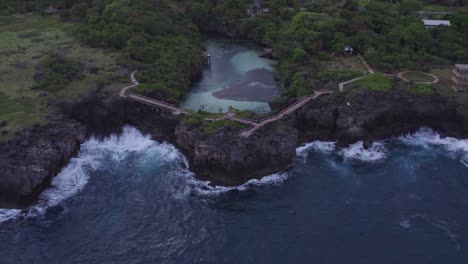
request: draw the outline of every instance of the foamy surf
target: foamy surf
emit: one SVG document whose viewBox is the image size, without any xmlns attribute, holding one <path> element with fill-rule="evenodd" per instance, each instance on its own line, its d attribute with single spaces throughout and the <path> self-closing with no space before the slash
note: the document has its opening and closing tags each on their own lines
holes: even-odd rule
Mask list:
<svg viewBox="0 0 468 264">
<path fill-rule="evenodd" d="M 304 144 L 296 149 L 296 153 L 298 157 L 299 156 L 307 155 L 307 152 L 311 150 L 324 153 L 329 154 L 336 150 L 336 142 L 315 141 L 312 142 Z"/>
<path fill-rule="evenodd" d="M 307 158 L 308 151 L 313 151 L 322 153 L 328 155 L 333 153 L 338 155 L 342 157 L 344 161 L 352 161 L 373 162 L 381 160 L 387 158 L 387 150 L 385 147 L 383 142 L 375 142 L 368 148 L 364 148 L 364 145 L 362 141 L 352 144 L 346 148 L 340 148 L 336 147 L 336 142 L 313 141 L 313 142 L 308 143 L 301 146 L 296 149 L 297 156 L 303 158 Z"/>
<path fill-rule="evenodd" d="M 43 192 L 40 196 L 37 204 L 23 210 L 11 209 L 0 209 L 0 223 L 20 217 L 27 218 L 41 216 L 51 207 L 56 206 L 75 195 L 84 189 L 89 179 L 89 171 L 99 169 L 103 162 L 110 159 L 118 163 L 127 157 L 128 153 L 143 152 L 153 148 L 157 151 L 162 160 L 169 161 L 174 160 L 182 156 L 178 150 L 172 145 L 164 143 L 160 144 L 151 140 L 150 136 L 144 135 L 134 127 L 125 126 L 121 134 L 111 136 L 102 140 L 91 138 L 82 144 L 80 152 L 76 158 L 71 159 L 69 163 L 51 182 L 51 187 Z M 185 158 L 181 160 L 186 163 Z"/>
<path fill-rule="evenodd" d="M 345 162 L 354 160 L 366 162 L 373 162 L 385 159 L 387 156 L 387 150 L 382 142 L 375 142 L 368 148 L 364 148 L 364 142 L 360 141 L 351 145 L 347 148 L 344 148 L 339 151 L 339 153 L 343 158 Z"/>
<path fill-rule="evenodd" d="M 125 126 L 121 134 L 111 136 L 102 140 L 91 138 L 82 144 L 78 157 L 71 159 L 69 163 L 51 182 L 51 187 L 41 194 L 36 204 L 24 210 L 12 209 L 0 209 L 0 223 L 19 218 L 28 218 L 41 216 L 45 214 L 49 208 L 59 205 L 66 200 L 72 197 L 84 189 L 88 183 L 91 172 L 100 169 L 105 162 L 113 161 L 117 166 L 131 154 L 139 154 L 139 166 L 151 166 L 155 164 L 174 164 L 174 177 L 180 177 L 182 188 L 174 188 L 175 192 L 179 189 L 202 196 L 214 196 L 234 190 L 243 191 L 256 187 L 271 185 L 278 185 L 287 180 L 288 174 L 275 174 L 258 179 L 251 180 L 242 185 L 233 187 L 211 186 L 209 182 L 197 180 L 193 173 L 189 171 L 189 166 L 188 162 L 181 152 L 171 144 L 154 142 L 148 135 L 144 135 L 134 127 Z"/>
<path fill-rule="evenodd" d="M 422 147 L 427 149 L 436 147 L 440 147 L 447 151 L 449 155 L 455 158 L 460 158 L 460 162 L 468 168 L 468 139 L 458 139 L 450 137 L 443 137 L 439 134 L 433 130 L 428 128 L 423 128 L 415 133 L 399 137 L 398 140 L 403 143 L 410 146 L 417 146 Z"/>
<path fill-rule="evenodd" d="M 245 191 L 260 187 L 271 186 L 276 186 L 280 185 L 286 181 L 290 176 L 286 173 L 277 173 L 258 179 L 252 179 L 241 185 L 228 187 L 224 186 L 212 186 L 210 181 L 201 181 L 193 177 L 193 174 L 187 174 L 189 184 L 194 194 L 203 197 L 212 197 L 219 196 L 226 193 L 233 191 Z"/>
</svg>

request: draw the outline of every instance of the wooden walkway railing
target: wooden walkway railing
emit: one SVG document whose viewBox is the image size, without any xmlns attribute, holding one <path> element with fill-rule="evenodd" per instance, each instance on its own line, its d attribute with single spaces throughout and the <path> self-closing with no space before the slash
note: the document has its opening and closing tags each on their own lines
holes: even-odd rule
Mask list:
<svg viewBox="0 0 468 264">
<path fill-rule="evenodd" d="M 208 117 L 204 120 L 211 121 L 215 121 L 225 119 L 245 124 L 249 126 L 249 128 L 241 132 L 240 137 L 249 137 L 256 131 L 262 127 L 272 122 L 279 120 L 300 108 L 310 101 L 317 98 L 322 95 L 331 93 L 334 91 L 317 90 L 312 94 L 303 98 L 274 115 L 258 121 L 236 116 L 235 113 L 230 112 L 218 117 Z M 183 109 L 171 104 L 145 96 L 127 91 L 140 83 L 136 80 L 135 75 L 136 71 L 131 73 L 132 85 L 123 88 L 120 92 L 120 96 L 124 98 L 128 98 L 135 101 L 167 110 L 176 116 L 181 114 L 188 115 L 193 114 L 193 112 Z"/>
<path fill-rule="evenodd" d="M 272 122 L 273 122 L 277 121 L 281 119 L 285 116 L 290 114 L 294 112 L 303 106 L 310 101 L 315 99 L 321 96 L 321 95 L 333 93 L 333 91 L 316 91 L 311 95 L 306 97 L 300 100 L 276 114 L 270 117 L 266 118 L 262 120 L 257 124 L 253 125 L 254 126 L 250 128 L 243 131 L 239 134 L 243 137 L 248 137 L 250 136 L 256 131 L 262 127 Z"/>
</svg>

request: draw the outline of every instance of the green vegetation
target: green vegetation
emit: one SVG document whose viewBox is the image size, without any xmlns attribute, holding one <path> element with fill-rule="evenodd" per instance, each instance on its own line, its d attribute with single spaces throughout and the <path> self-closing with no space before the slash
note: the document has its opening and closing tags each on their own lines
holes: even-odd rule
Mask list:
<svg viewBox="0 0 468 264">
<path fill-rule="evenodd" d="M 207 120 L 207 118 L 214 118 L 219 117 L 222 115 L 200 111 L 188 116 L 184 116 L 185 123 L 192 129 L 196 129 L 200 131 L 205 134 L 210 135 L 216 134 L 220 129 L 233 129 L 238 130 L 242 129 L 247 126 L 238 122 L 225 119 L 213 120 Z"/>
<path fill-rule="evenodd" d="M 79 80 L 84 78 L 83 69 L 82 65 L 75 61 L 65 58 L 61 55 L 57 54 L 52 54 L 40 62 L 36 67 L 36 71 L 34 75 L 34 78 L 38 84 L 32 88 L 38 89 L 42 89 L 51 92 L 56 91 L 64 87 L 68 84 L 74 80 Z"/>
<path fill-rule="evenodd" d="M 376 73 L 376 74 L 369 75 L 365 77 L 361 80 L 359 82 L 360 85 L 366 88 L 371 91 L 389 91 L 392 87 L 392 83 L 391 79 L 380 73 Z"/>
<path fill-rule="evenodd" d="M 428 69 L 453 63 L 466 63 L 468 59 L 468 6 L 466 0 L 459 1 L 413 0 L 387 1 L 382 0 L 364 1 L 341 1 L 335 0 L 305 1 L 265 0 L 261 2 L 270 8 L 271 14 L 247 18 L 244 11 L 251 1 L 237 1 L 233 0 L 217 1 L 196 0 L 188 8 L 189 14 L 194 22 L 198 24 L 201 30 L 219 32 L 252 40 L 273 48 L 274 55 L 280 60 L 277 67 L 278 74 L 286 89 L 285 94 L 292 97 L 308 94 L 316 87 L 325 87 L 331 80 L 336 82 L 357 76 L 360 70 L 350 69 L 333 70 L 334 64 L 331 54 L 335 54 L 337 65 L 343 54 L 343 48 L 348 45 L 361 54 L 376 70 L 394 72 L 404 69 Z M 453 12 L 435 19 L 450 19 L 452 27 L 439 27 L 429 30 L 425 28 L 421 20 L 420 10 L 439 10 L 447 10 Z"/>
<path fill-rule="evenodd" d="M 419 94 L 432 94 L 434 91 L 433 87 L 430 85 L 418 85 L 410 87 L 409 91 L 412 93 Z"/>
<path fill-rule="evenodd" d="M 77 32 L 81 39 L 93 47 L 106 48 L 112 48 L 122 50 L 123 54 L 119 63 L 133 69 L 139 69 L 138 76 L 139 81 L 150 85 L 140 89 L 148 91 L 152 88 L 165 90 L 169 101 L 177 102 L 188 88 L 192 78 L 196 76 L 203 65 L 202 56 L 202 47 L 199 33 L 195 25 L 180 12 L 175 1 L 159 1 L 155 3 L 148 1 L 128 1 L 118 0 L 107 4 L 99 14 L 88 16 L 85 23 L 78 28 Z"/>
<path fill-rule="evenodd" d="M 245 125 L 234 121 L 223 119 L 220 120 L 212 121 L 205 121 L 202 126 L 202 132 L 209 135 L 212 135 L 219 131 L 220 129 L 224 128 L 228 128 L 241 129 L 245 127 Z"/>
<path fill-rule="evenodd" d="M 115 61 L 119 53 L 87 47 L 72 37 L 70 33 L 74 24 L 61 22 L 58 16 L 41 16 L 34 14 L 21 14 L 23 15 L 0 16 L 0 79 L 2 103 L 1 101 L 0 120 L 8 121 L 8 126 L 0 129 L 4 134 L 0 136 L 0 141 L 13 137 L 14 133 L 34 124 L 41 124 L 49 122 L 47 116 L 54 112 L 54 102 L 63 99 L 79 98 L 105 83 L 106 91 L 111 91 L 115 93 L 120 87 L 113 79 L 113 75 L 117 67 Z M 68 75 L 62 69 L 63 64 L 58 62 L 66 63 L 66 72 L 70 71 Z M 61 54 L 55 60 L 51 54 Z M 127 76 L 124 82 L 128 82 Z M 37 81 L 34 79 L 36 73 Z"/>
<path fill-rule="evenodd" d="M 284 88 L 284 97 L 297 97 L 309 94 L 315 89 L 336 87 L 336 83 L 362 75 L 366 71 L 355 57 L 344 57 L 343 48 L 350 45 L 379 71 L 395 72 L 406 69 L 421 69 L 435 73 L 442 80 L 433 86 L 436 92 L 450 94 L 450 63 L 468 63 L 468 0 L 451 1 L 445 0 L 348 1 L 334 0 L 263 0 L 262 4 L 270 9 L 270 14 L 246 17 L 246 8 L 251 4 L 250 0 L 76 0 L 32 0 L 28 1 L 4 0 L 0 4 L 0 68 L 1 102 L 0 120 L 9 122 L 1 131 L 10 131 L 3 139 L 32 124 L 48 122 L 46 116 L 53 113 L 55 103 L 60 100 L 78 98 L 95 90 L 116 94 L 122 86 L 121 82 L 128 82 L 128 73 L 138 69 L 137 78 L 143 84 L 134 89 L 139 92 L 150 94 L 174 104 L 182 98 L 192 79 L 199 73 L 202 66 L 202 45 L 200 32 L 215 32 L 238 38 L 247 39 L 273 48 L 273 55 L 280 61 L 275 68 Z M 437 10 L 450 11 L 448 15 L 435 15 L 430 18 L 451 20 L 452 27 L 439 27 L 429 30 L 424 27 L 419 13 L 420 9 L 431 11 Z M 392 88 L 393 82 L 381 73 L 366 77 L 357 84 L 373 91 L 386 91 Z M 191 117 L 188 123 L 195 126 L 198 122 L 208 132 L 216 131 L 220 125 L 236 126 L 228 121 L 207 123 L 200 117 Z M 414 87 L 410 92 L 425 93 L 430 89 L 426 87 Z M 427 79 L 422 76 L 411 76 L 415 80 Z M 239 113 L 248 117 L 250 113 Z"/>
</svg>

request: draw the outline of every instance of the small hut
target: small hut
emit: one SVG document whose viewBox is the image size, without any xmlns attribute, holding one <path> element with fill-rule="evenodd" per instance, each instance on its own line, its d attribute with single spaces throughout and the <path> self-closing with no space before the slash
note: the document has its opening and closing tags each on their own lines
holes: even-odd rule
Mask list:
<svg viewBox="0 0 468 264">
<path fill-rule="evenodd" d="M 262 7 L 260 0 L 253 0 L 252 4 L 250 6 L 247 10 L 247 14 L 250 16 L 253 16 L 259 14 L 265 14 L 270 12 L 269 8 Z"/>
<path fill-rule="evenodd" d="M 354 53 L 354 49 L 350 46 L 345 46 L 343 50 L 345 56 L 352 56 Z"/>
</svg>

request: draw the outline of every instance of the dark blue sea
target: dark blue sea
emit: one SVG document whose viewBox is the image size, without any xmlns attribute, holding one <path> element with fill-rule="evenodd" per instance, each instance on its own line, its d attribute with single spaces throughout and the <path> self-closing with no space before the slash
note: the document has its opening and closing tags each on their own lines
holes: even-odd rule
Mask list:
<svg viewBox="0 0 468 264">
<path fill-rule="evenodd" d="M 331 142 L 312 142 L 297 149 L 298 157 L 289 170 L 232 188 L 216 187 L 195 179 L 183 156 L 173 145 L 153 141 L 133 127 L 125 127 L 123 133 L 103 140 L 91 139 L 84 143 L 80 153 L 53 181 L 52 188 L 43 193 L 38 203 L 25 210 L 0 210 L 0 263 L 235 263 L 382 263 L 468 264 L 468 141 L 444 137 L 429 129 L 422 129 L 417 133 L 376 143 L 369 149 L 364 149 L 359 142 L 347 148 L 341 149 Z"/>
</svg>

